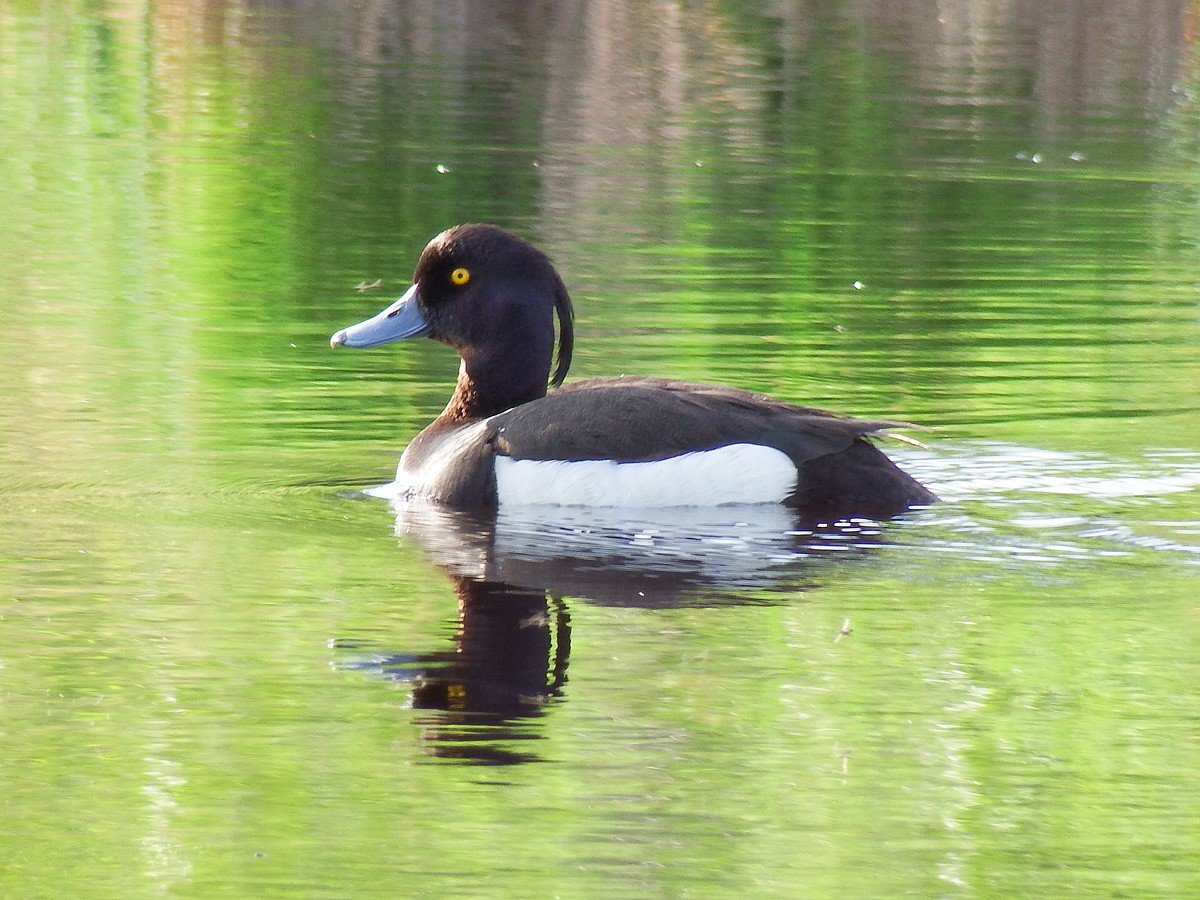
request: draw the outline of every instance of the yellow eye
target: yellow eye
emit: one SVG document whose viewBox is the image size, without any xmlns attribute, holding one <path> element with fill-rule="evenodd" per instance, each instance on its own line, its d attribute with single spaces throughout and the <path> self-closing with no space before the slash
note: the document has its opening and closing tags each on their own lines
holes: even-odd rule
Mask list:
<svg viewBox="0 0 1200 900">
<path fill-rule="evenodd" d="M 450 275 L 450 279 L 453 284 L 457 286 L 465 285 L 470 279 L 470 273 L 468 269 L 460 267 L 453 270 Z"/>
</svg>

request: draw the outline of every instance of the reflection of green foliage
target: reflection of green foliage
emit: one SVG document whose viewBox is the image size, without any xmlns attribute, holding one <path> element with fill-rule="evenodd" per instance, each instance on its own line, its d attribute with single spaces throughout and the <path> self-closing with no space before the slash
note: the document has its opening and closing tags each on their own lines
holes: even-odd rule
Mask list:
<svg viewBox="0 0 1200 900">
<path fill-rule="evenodd" d="M 0 347 L 3 594 L 0 598 L 1 893 L 266 893 L 333 885 L 337 894 L 421 887 L 433 893 L 683 893 L 939 893 L 957 877 L 980 892 L 1196 892 L 1194 725 L 1186 700 L 1196 677 L 1193 570 L 1146 545 L 1084 564 L 1035 567 L 959 554 L 953 525 L 929 527 L 939 553 L 898 545 L 853 568 L 831 568 L 810 594 L 748 609 L 642 611 L 577 604 L 568 696 L 523 732 L 544 762 L 492 778 L 426 761 L 422 744 L 437 728 L 403 709 L 407 689 L 331 668 L 330 637 L 353 636 L 382 651 L 445 647 L 455 599 L 441 572 L 392 542 L 385 508 L 333 498 L 334 486 L 385 480 L 401 446 L 444 403 L 457 363 L 448 348 L 422 343 L 362 354 L 330 353 L 326 336 L 401 291 L 424 240 L 456 220 L 497 220 L 541 241 L 559 262 L 581 310 L 576 375 L 642 371 L 727 382 L 864 414 L 905 416 L 991 439 L 1135 458 L 1148 446 L 1196 447 L 1196 106 L 1078 112 L 1037 164 L 1013 158 L 1039 137 L 1032 75 L 1019 67 L 974 73 L 990 104 L 947 100 L 916 80 L 921 52 L 874 48 L 868 26 L 817 3 L 811 40 L 795 42 L 798 23 L 760 17 L 743 4 L 704 5 L 673 26 L 649 23 L 596 85 L 587 16 L 523 22 L 514 35 L 414 20 L 365 49 L 317 10 L 313 24 L 234 2 L 138 12 L 107 3 L 0 6 Z M 1197 518 L 1194 496 L 1153 505 L 1067 509 L 1167 541 L 1166 523 Z M 622 61 L 656 59 L 668 38 L 691 67 L 674 98 L 627 112 L 647 73 Z M 1095 139 L 1084 162 L 1066 160 L 1073 124 Z M 981 531 L 1019 529 L 1002 511 L 973 511 Z M 848 614 L 854 635 L 830 641 Z"/>
</svg>

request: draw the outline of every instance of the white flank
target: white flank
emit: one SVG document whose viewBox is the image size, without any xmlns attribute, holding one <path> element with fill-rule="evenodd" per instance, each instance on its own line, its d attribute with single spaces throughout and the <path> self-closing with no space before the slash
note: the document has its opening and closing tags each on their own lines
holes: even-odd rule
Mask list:
<svg viewBox="0 0 1200 900">
<path fill-rule="evenodd" d="M 495 462 L 498 496 L 501 505 L 543 504 L 569 506 L 624 507 L 656 508 L 781 502 L 797 487 L 797 469 L 785 453 L 773 448 L 750 444 L 735 444 L 707 451 L 700 451 L 653 462 L 618 463 L 603 460 L 567 461 L 529 461 L 497 456 Z"/>
</svg>

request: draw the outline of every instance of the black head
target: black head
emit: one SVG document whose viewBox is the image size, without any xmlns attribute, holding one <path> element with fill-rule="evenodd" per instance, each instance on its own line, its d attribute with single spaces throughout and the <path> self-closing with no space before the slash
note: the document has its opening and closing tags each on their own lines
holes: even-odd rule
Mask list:
<svg viewBox="0 0 1200 900">
<path fill-rule="evenodd" d="M 548 372 L 554 341 L 554 313 L 559 319 L 558 357 L 550 384 L 561 384 L 570 365 L 573 342 L 573 312 L 569 296 L 558 274 L 546 256 L 523 239 L 492 225 L 470 224 L 453 227 L 434 238 L 424 250 L 413 274 L 419 308 L 429 327 L 429 336 L 453 347 L 464 355 L 520 351 L 543 358 Z"/>
<path fill-rule="evenodd" d="M 554 387 L 562 383 L 570 365 L 573 343 L 573 309 L 562 281 L 546 256 L 523 240 L 495 226 L 473 224 L 454 227 L 435 237 L 420 255 L 410 291 L 376 316 L 333 334 L 331 346 L 371 347 L 424 334 L 455 348 L 464 361 L 452 407 L 460 414 L 490 414 L 545 395 L 547 378 Z M 550 373 L 555 341 L 554 316 L 559 320 L 557 363 Z"/>
<path fill-rule="evenodd" d="M 554 313 L 558 313 L 558 359 L 550 384 L 561 385 L 571 364 L 573 338 L 571 300 L 549 259 L 533 246 L 500 228 L 483 224 L 461 224 L 438 235 L 425 248 L 413 274 L 420 309 L 430 327 L 430 337 L 449 345 L 465 356 L 491 351 L 510 352 L 520 346 L 523 353 L 544 356 L 547 373 L 554 342 Z"/>
<path fill-rule="evenodd" d="M 548 378 L 554 342 L 554 315 L 559 321 L 557 364 L 549 383 L 560 385 L 570 366 L 573 344 L 573 307 L 564 285 L 548 258 L 526 241 L 495 226 L 472 224 L 456 226 L 438 235 L 426 247 L 417 263 L 410 291 L 376 316 L 333 334 L 331 346 L 372 347 L 411 337 L 426 335 L 454 347 L 467 362 L 497 360 L 507 354 L 509 366 L 544 368 Z"/>
</svg>

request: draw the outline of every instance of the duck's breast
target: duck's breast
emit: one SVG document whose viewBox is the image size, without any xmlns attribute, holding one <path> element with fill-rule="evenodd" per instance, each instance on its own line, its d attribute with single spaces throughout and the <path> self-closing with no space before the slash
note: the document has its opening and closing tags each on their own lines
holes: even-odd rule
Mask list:
<svg viewBox="0 0 1200 900">
<path fill-rule="evenodd" d="M 496 499 L 493 449 L 489 440 L 487 420 L 452 427 L 436 422 L 417 436 L 402 454 L 396 473 L 397 494 L 426 498 L 459 508 L 477 508 L 494 504 Z"/>
</svg>

